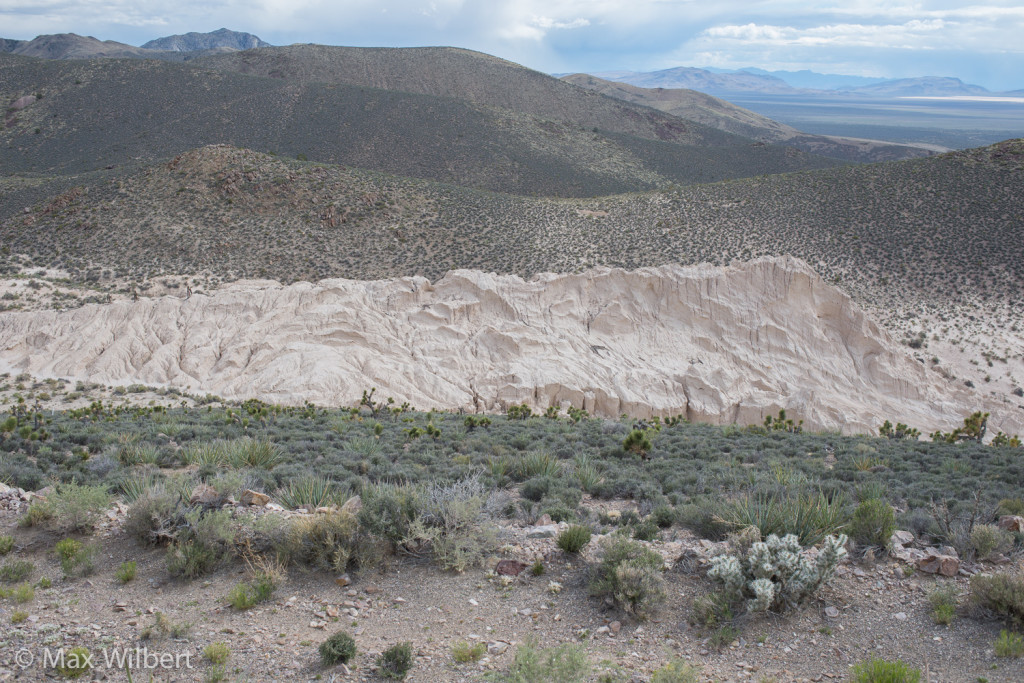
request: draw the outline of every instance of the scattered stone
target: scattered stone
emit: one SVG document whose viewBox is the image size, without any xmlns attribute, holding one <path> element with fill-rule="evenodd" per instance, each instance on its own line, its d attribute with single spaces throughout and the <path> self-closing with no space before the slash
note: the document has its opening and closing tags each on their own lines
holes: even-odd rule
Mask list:
<svg viewBox="0 0 1024 683">
<path fill-rule="evenodd" d="M 346 573 L 336 577 L 335 582 L 339 587 L 345 587 L 351 584 L 351 579 L 347 573 Z"/>
<path fill-rule="evenodd" d="M 925 573 L 938 574 L 949 577 L 956 576 L 960 568 L 960 563 L 957 557 L 939 553 L 933 549 L 929 549 L 930 553 L 917 561 L 917 568 Z"/>
<path fill-rule="evenodd" d="M 903 621 L 907 620 L 907 614 L 903 612 L 898 612 L 893 615 L 893 616 L 896 620 Z"/>
<path fill-rule="evenodd" d="M 826 616 L 830 618 L 837 618 L 839 615 L 839 610 L 834 606 L 827 606 L 824 611 Z"/>
<path fill-rule="evenodd" d="M 510 643 L 503 641 L 489 641 L 487 644 L 487 651 L 489 655 L 496 656 L 503 654 L 507 651 L 510 646 Z"/>
<path fill-rule="evenodd" d="M 902 530 L 895 530 L 892 535 L 890 541 L 892 545 L 899 545 L 904 546 L 909 545 L 914 542 L 914 537 L 911 532 Z"/>
</svg>

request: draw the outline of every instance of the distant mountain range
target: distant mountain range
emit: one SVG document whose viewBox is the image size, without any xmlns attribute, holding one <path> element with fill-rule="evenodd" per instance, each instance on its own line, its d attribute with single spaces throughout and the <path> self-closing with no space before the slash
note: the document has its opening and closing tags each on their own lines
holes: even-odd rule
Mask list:
<svg viewBox="0 0 1024 683">
<path fill-rule="evenodd" d="M 0 38 L 0 52 L 32 57 L 52 59 L 129 58 L 160 59 L 174 61 L 181 61 L 204 55 L 270 46 L 270 44 L 249 33 L 237 32 L 223 28 L 209 33 L 190 33 L 159 38 L 148 42 L 139 47 L 113 41 L 102 41 L 90 36 L 81 36 L 73 33 L 41 35 L 31 40 L 17 40 Z"/>
<path fill-rule="evenodd" d="M 874 97 L 885 98 L 919 96 L 958 96 L 1011 95 L 1017 93 L 995 93 L 981 86 L 965 83 L 959 79 L 950 77 L 926 77 L 895 79 L 873 79 L 802 71 L 798 72 L 778 71 L 772 72 L 751 68 L 733 71 L 688 67 L 676 67 L 668 69 L 649 72 L 617 71 L 595 73 L 591 75 L 610 81 L 626 83 L 643 88 L 685 88 L 719 96 L 756 93 L 770 95 L 813 96 L 817 95 Z"/>
</svg>

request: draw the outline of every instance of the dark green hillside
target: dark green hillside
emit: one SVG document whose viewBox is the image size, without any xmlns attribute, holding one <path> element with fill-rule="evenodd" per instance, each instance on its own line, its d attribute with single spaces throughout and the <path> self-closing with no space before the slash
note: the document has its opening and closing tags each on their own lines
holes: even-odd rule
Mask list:
<svg viewBox="0 0 1024 683">
<path fill-rule="evenodd" d="M 651 137 L 606 133 L 570 119 L 541 119 L 535 114 L 472 103 L 465 99 L 338 84 L 306 82 L 212 70 L 191 62 L 183 64 L 146 60 L 49 61 L 0 54 L 0 100 L 11 104 L 26 95 L 39 94 L 42 98 L 18 110 L 8 110 L 0 137 L 0 173 L 49 175 L 75 173 L 172 156 L 206 144 L 219 143 L 444 182 L 520 194 L 567 196 L 590 196 L 738 177 L 753 174 L 829 166 L 832 162 L 782 147 L 752 146 L 751 141 L 709 129 L 699 141 L 688 133 L 695 125 L 647 109 L 622 109 L 650 131 Z M 583 90 L 537 75 L 591 99 Z M 608 130 L 625 130 L 629 125 L 616 125 Z"/>
<path fill-rule="evenodd" d="M 136 172 L 84 182 L 73 190 L 32 203 L 44 190 L 38 186 L 11 190 L 4 199 L 0 241 L 15 253 L 36 254 L 35 264 L 73 267 L 82 278 L 91 265 L 135 277 L 208 271 L 221 278 L 262 276 L 286 280 L 343 277 L 369 279 L 417 274 L 435 278 L 456 267 L 528 275 L 544 271 L 569 271 L 600 264 L 632 268 L 667 263 L 727 262 L 762 255 L 791 254 L 804 259 L 864 304 L 939 306 L 1024 296 L 1024 237 L 1019 217 L 1024 214 L 1024 141 L 1011 141 L 992 147 L 919 160 L 761 177 L 643 194 L 627 194 L 588 200 L 530 199 L 279 158 L 226 147 L 205 148 Z"/>
</svg>

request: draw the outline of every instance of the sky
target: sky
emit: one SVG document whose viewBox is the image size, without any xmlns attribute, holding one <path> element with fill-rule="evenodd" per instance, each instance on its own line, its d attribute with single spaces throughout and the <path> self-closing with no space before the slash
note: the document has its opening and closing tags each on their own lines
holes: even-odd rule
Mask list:
<svg viewBox="0 0 1024 683">
<path fill-rule="evenodd" d="M 487 52 L 545 72 L 647 71 L 682 66 L 730 68 L 757 67 L 769 70 L 801 70 L 885 78 L 951 76 L 995 90 L 1024 89 L 1024 3 L 1019 0 L 981 0 L 976 4 L 929 0 L 735 1 L 731 0 L 175 0 L 0 0 L 0 37 L 29 39 L 41 34 L 70 32 L 137 45 L 157 37 L 193 31 L 208 32 L 222 27 L 253 33 L 273 44 L 309 43 L 393 47 L 449 45 Z"/>
</svg>

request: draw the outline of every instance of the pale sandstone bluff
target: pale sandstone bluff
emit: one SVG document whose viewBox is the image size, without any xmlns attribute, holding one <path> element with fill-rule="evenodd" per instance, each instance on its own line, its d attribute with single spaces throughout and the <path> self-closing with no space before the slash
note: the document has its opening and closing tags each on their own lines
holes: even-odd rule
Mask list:
<svg viewBox="0 0 1024 683">
<path fill-rule="evenodd" d="M 543 274 L 529 280 L 465 270 L 451 272 L 435 284 L 419 277 L 367 282 L 335 279 L 287 286 L 265 282 L 241 282 L 186 299 L 169 297 L 82 307 L 67 312 L 0 313 L 0 363 L 6 370 L 114 384 L 159 384 L 232 398 L 257 397 L 270 402 L 354 405 L 368 388 L 418 407 L 494 411 L 524 401 L 535 408 L 570 404 L 603 416 L 685 414 L 689 419 L 719 423 L 759 423 L 782 407 L 811 428 L 873 433 L 884 419 L 898 420 L 926 430 L 953 428 L 973 409 L 993 409 L 992 430 L 1021 431 L 1021 417 L 984 404 L 980 396 L 945 380 L 908 356 L 842 292 L 824 282 L 807 264 L 792 258 L 764 258 L 727 267 L 667 266 L 628 271 L 600 267 L 580 274 Z"/>
</svg>

